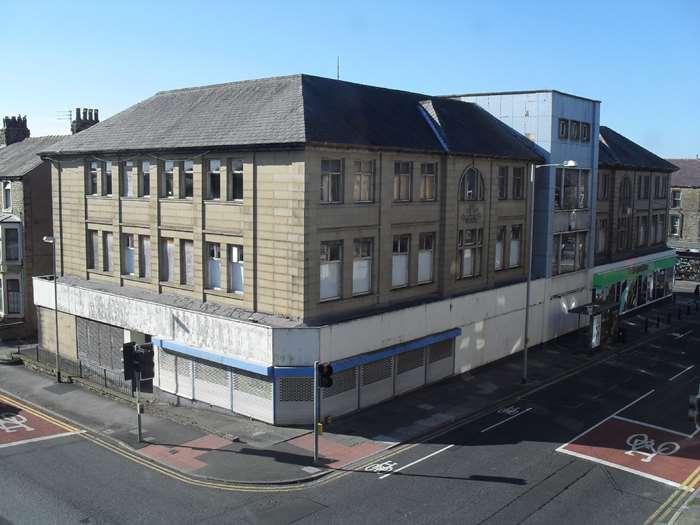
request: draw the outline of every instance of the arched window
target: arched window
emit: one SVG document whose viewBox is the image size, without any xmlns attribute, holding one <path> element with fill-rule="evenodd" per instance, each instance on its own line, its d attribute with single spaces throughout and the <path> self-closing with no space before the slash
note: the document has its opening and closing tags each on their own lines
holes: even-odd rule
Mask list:
<svg viewBox="0 0 700 525">
<path fill-rule="evenodd" d="M 484 197 L 483 192 L 484 185 L 482 176 L 478 170 L 470 167 L 463 173 L 459 189 L 460 195 L 460 200 L 466 201 L 479 200 L 483 200 Z"/>
</svg>

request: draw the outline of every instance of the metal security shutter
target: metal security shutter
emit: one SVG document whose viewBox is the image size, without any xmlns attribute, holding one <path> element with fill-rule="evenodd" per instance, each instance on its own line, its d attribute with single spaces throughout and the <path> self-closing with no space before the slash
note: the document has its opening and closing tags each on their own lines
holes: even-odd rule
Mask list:
<svg viewBox="0 0 700 525">
<path fill-rule="evenodd" d="M 278 380 L 279 394 L 279 402 L 311 402 L 313 399 L 313 378 L 307 377 L 283 377 Z"/>
<path fill-rule="evenodd" d="M 175 364 L 176 364 L 177 386 L 177 395 L 190 399 L 193 399 L 192 370 L 192 360 L 177 354 Z"/>
<path fill-rule="evenodd" d="M 264 376 L 238 369 L 235 372 L 235 377 L 234 382 L 236 391 L 239 392 L 268 400 L 272 400 L 272 382 Z"/>
<path fill-rule="evenodd" d="M 396 373 L 401 374 L 423 366 L 424 362 L 424 348 L 420 348 L 399 354 Z"/>
<path fill-rule="evenodd" d="M 451 340 L 431 345 L 429 355 L 429 361 L 431 364 L 444 359 L 451 358 L 452 356 L 452 341 Z"/>
<path fill-rule="evenodd" d="M 323 394 L 323 398 L 328 398 L 355 389 L 356 386 L 357 368 L 352 368 L 333 374 L 333 385 L 329 388 L 322 389 Z"/>
<path fill-rule="evenodd" d="M 112 370 L 121 370 L 121 351 L 124 340 L 124 332 L 122 328 L 117 327 L 82 318 L 76 318 L 78 356 L 80 360 Z"/>
<path fill-rule="evenodd" d="M 170 393 L 175 393 L 176 389 L 175 357 L 175 356 L 159 348 L 159 355 L 158 359 L 159 369 L 159 388 Z"/>
<path fill-rule="evenodd" d="M 392 374 L 392 358 L 386 358 L 377 361 L 362 365 L 362 385 L 366 386 L 379 381 L 390 378 Z"/>
<path fill-rule="evenodd" d="M 216 406 L 231 409 L 230 373 L 228 368 L 214 363 L 194 360 L 194 399 Z"/>
</svg>

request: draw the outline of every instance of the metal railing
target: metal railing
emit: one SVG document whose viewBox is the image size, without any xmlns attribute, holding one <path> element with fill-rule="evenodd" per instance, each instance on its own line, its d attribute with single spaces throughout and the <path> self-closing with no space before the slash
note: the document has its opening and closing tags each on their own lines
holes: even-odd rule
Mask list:
<svg viewBox="0 0 700 525">
<path fill-rule="evenodd" d="M 121 371 L 112 370 L 96 364 L 81 360 L 76 361 L 60 356 L 60 367 L 62 376 L 80 378 L 102 388 L 118 392 L 133 397 L 133 391 L 131 381 L 124 380 L 123 376 Z M 18 346 L 18 353 L 22 356 L 34 361 L 55 368 L 56 357 L 54 353 L 41 349 L 37 344 L 30 347 L 24 347 Z"/>
</svg>

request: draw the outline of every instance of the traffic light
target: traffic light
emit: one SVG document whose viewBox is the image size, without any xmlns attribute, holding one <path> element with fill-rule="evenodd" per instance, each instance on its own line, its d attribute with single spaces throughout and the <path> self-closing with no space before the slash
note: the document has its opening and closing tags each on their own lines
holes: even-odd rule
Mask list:
<svg viewBox="0 0 700 525">
<path fill-rule="evenodd" d="M 320 387 L 325 388 L 330 388 L 333 384 L 332 373 L 333 375 L 333 366 L 329 363 L 320 363 L 317 370 L 318 374 L 318 383 Z"/>
<path fill-rule="evenodd" d="M 142 380 L 146 380 L 153 379 L 154 375 L 154 354 L 153 345 L 149 343 L 138 345 L 139 361 L 139 366 Z"/>
<path fill-rule="evenodd" d="M 135 370 L 135 343 L 131 342 L 123 343 L 122 352 L 122 368 L 124 380 L 129 380 L 133 379 L 133 375 Z"/>
<path fill-rule="evenodd" d="M 694 421 L 696 428 L 700 428 L 700 394 L 695 395 L 691 395 L 689 398 L 688 417 L 689 421 Z"/>
</svg>

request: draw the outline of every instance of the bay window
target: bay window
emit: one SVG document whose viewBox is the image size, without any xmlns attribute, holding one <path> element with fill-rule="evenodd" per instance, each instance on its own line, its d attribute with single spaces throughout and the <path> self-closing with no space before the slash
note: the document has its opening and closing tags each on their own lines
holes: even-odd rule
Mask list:
<svg viewBox="0 0 700 525">
<path fill-rule="evenodd" d="M 4 252 L 6 262 L 19 261 L 20 257 L 19 240 L 19 230 L 16 228 L 3 228 L 5 254 Z"/>
</svg>

